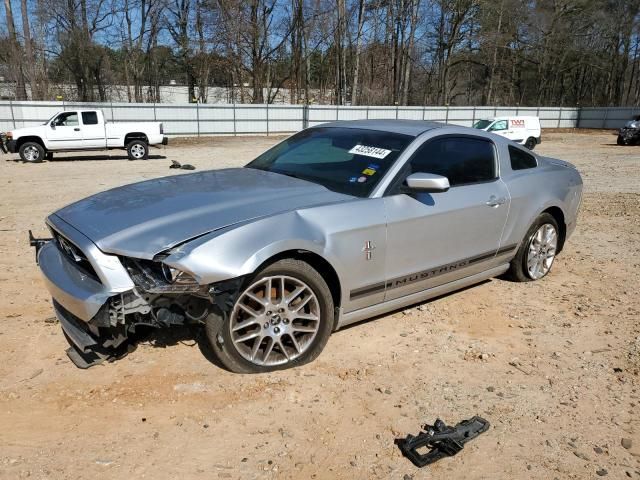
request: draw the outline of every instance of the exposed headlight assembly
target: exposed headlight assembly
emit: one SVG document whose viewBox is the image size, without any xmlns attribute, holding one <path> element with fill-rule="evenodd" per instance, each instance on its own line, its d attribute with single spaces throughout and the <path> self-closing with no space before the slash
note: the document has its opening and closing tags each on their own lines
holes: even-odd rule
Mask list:
<svg viewBox="0 0 640 480">
<path fill-rule="evenodd" d="M 194 277 L 187 273 L 169 266 L 163 263 L 162 266 L 162 272 L 165 280 L 171 284 L 182 285 L 197 285 L 197 281 Z"/>
<path fill-rule="evenodd" d="M 124 263 L 135 285 L 141 290 L 148 293 L 193 293 L 198 292 L 204 287 L 200 286 L 196 280 L 192 275 L 169 266 L 161 262 L 157 261 L 140 260 L 127 258 Z"/>
</svg>

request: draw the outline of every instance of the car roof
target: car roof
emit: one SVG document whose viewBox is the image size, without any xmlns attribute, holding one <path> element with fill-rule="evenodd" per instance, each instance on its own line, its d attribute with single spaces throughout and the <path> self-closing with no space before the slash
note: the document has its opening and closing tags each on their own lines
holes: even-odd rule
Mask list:
<svg viewBox="0 0 640 480">
<path fill-rule="evenodd" d="M 441 128 L 449 125 L 445 123 L 429 121 L 413 120 L 375 119 L 373 120 L 359 120 L 337 121 L 330 122 L 317 125 L 311 128 L 324 127 L 357 128 L 362 129 L 376 130 L 413 136 L 416 137 L 421 134 L 432 129 Z"/>
<path fill-rule="evenodd" d="M 528 116 L 519 115 L 515 116 L 505 116 L 491 117 L 484 119 L 493 121 L 498 120 L 522 119 L 536 119 L 539 117 L 533 116 Z"/>
</svg>

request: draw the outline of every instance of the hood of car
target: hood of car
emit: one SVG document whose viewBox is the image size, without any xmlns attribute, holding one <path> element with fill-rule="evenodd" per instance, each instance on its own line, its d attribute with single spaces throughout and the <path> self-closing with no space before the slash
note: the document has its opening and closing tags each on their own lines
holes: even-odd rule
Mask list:
<svg viewBox="0 0 640 480">
<path fill-rule="evenodd" d="M 307 181 L 269 172 L 246 168 L 235 168 L 172 176 L 136 183 L 102 192 L 62 208 L 53 214 L 57 216 L 89 238 L 104 252 L 133 257 L 150 259 L 160 252 L 194 238 L 231 225 L 297 209 L 348 200 L 352 197 L 330 191 L 324 187 Z"/>
</svg>

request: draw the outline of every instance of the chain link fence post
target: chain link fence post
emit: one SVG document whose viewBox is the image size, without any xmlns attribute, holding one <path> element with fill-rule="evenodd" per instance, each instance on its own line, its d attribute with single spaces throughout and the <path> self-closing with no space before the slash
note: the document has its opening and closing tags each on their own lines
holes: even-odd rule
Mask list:
<svg viewBox="0 0 640 480">
<path fill-rule="evenodd" d="M 199 109 L 199 102 L 196 102 L 196 114 L 197 132 L 197 136 L 200 137 L 200 128 Z"/>
<path fill-rule="evenodd" d="M 237 136 L 236 114 L 236 104 L 234 101 L 233 106 L 233 135 L 236 136 Z"/>
<path fill-rule="evenodd" d="M 9 102 L 10 106 L 11 116 L 14 130 L 16 128 L 15 113 L 14 115 L 13 101 L 11 100 Z"/>
<path fill-rule="evenodd" d="M 556 128 L 560 128 L 561 121 L 562 115 L 562 107 L 558 107 L 558 115 L 557 124 Z"/>
</svg>

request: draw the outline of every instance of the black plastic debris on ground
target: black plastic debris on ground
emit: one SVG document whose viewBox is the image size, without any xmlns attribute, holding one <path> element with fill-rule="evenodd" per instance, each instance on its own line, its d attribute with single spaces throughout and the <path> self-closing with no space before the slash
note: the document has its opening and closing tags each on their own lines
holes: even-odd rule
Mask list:
<svg viewBox="0 0 640 480">
<path fill-rule="evenodd" d="M 175 160 L 171 160 L 173 164 L 168 167 L 171 169 L 178 169 L 191 170 L 195 170 L 195 166 L 194 166 L 190 164 L 181 164 Z"/>
<path fill-rule="evenodd" d="M 409 435 L 405 438 L 395 440 L 403 455 L 418 467 L 423 467 L 445 457 L 453 456 L 460 452 L 466 443 L 487 431 L 490 425 L 488 421 L 478 416 L 474 417 L 468 420 L 464 420 L 453 427 L 447 426 L 442 420 L 437 419 L 434 425 L 425 425 L 422 432 L 415 436 Z"/>
</svg>

